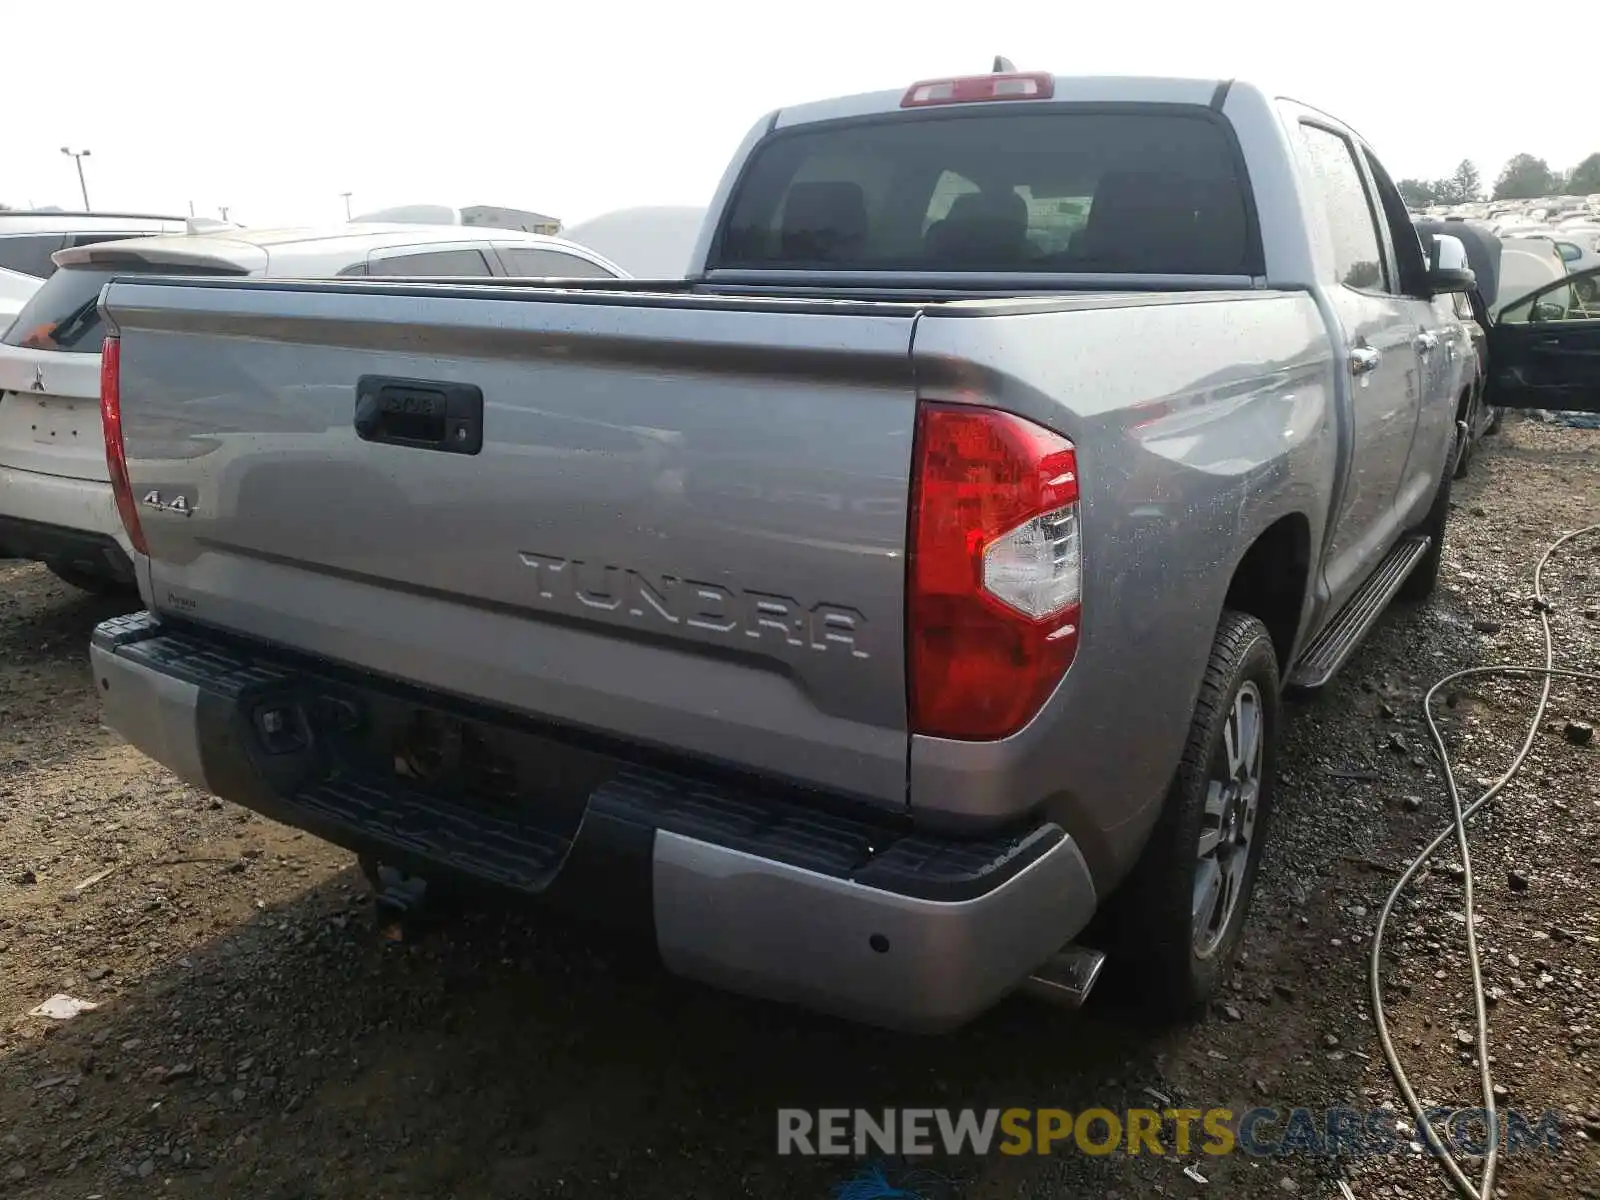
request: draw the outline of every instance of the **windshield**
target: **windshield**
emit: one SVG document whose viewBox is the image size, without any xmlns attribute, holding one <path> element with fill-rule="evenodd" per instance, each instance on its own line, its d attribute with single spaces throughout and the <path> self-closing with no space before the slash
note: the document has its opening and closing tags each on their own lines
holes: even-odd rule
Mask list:
<svg viewBox="0 0 1600 1200">
<path fill-rule="evenodd" d="M 1111 273 L 1225 275 L 1258 275 L 1260 255 L 1246 190 L 1228 125 L 1206 109 L 1175 105 L 1133 112 L 1066 106 L 1023 112 L 1011 104 L 1004 112 L 956 113 L 831 123 L 773 135 L 756 150 L 735 192 L 710 268 L 863 271 Z"/>
<path fill-rule="evenodd" d="M 99 353 L 105 334 L 98 307 L 98 299 L 103 286 L 112 279 L 138 273 L 138 268 L 121 265 L 114 268 L 66 267 L 58 270 L 35 291 L 0 339 L 0 343 L 36 350 L 85 353 Z M 147 272 L 166 274 L 234 274 L 214 269 L 200 270 L 178 265 L 150 265 Z"/>
</svg>

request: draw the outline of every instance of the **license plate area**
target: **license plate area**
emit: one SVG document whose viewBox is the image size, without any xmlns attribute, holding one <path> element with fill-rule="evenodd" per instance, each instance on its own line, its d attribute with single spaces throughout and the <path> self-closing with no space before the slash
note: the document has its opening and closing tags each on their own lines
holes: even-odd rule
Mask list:
<svg viewBox="0 0 1600 1200">
<path fill-rule="evenodd" d="M 64 397 L 23 397 L 13 393 L 7 403 L 21 401 L 32 409 L 19 415 L 19 419 L 27 419 L 31 441 L 39 445 L 76 449 L 85 446 L 96 452 L 102 452 L 103 443 L 97 403 Z"/>
<path fill-rule="evenodd" d="M 373 690 L 336 686 L 312 689 L 294 708 L 307 736 L 331 772 L 419 792 L 432 799 L 571 838 L 581 823 L 592 793 L 619 770 L 617 760 L 501 722 Z M 258 743 L 270 751 L 269 737 L 256 718 Z"/>
</svg>

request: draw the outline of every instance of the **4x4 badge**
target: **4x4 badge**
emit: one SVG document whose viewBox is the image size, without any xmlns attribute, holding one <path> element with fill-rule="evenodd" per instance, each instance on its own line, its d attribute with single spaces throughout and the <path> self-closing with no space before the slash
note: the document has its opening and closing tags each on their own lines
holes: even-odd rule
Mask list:
<svg viewBox="0 0 1600 1200">
<path fill-rule="evenodd" d="M 179 493 L 169 500 L 163 498 L 159 490 L 151 490 L 144 495 L 142 502 L 144 506 L 178 514 L 186 516 L 192 515 L 195 510 L 183 493 Z"/>
</svg>

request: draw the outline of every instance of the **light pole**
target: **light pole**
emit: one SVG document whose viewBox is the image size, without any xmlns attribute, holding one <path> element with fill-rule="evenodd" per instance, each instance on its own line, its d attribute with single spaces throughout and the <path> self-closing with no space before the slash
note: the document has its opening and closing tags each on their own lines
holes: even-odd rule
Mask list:
<svg viewBox="0 0 1600 1200">
<path fill-rule="evenodd" d="M 347 222 L 351 219 L 351 198 L 353 193 L 347 191 L 340 194 L 344 201 L 346 210 Z"/>
<path fill-rule="evenodd" d="M 88 212 L 90 208 L 82 162 L 83 158 L 90 156 L 91 151 L 87 149 L 76 152 L 65 146 L 60 149 L 63 154 L 74 158 L 80 183 L 80 188 L 83 201 L 84 211 Z"/>
<path fill-rule="evenodd" d="M 226 222 L 228 218 L 229 206 L 219 206 L 220 217 L 222 221 Z"/>
</svg>

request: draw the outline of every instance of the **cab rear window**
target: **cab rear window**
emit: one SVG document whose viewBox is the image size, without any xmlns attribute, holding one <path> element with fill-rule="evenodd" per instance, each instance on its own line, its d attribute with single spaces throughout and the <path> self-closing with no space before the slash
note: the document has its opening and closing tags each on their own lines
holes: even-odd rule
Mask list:
<svg viewBox="0 0 1600 1200">
<path fill-rule="evenodd" d="M 757 148 L 736 190 L 711 263 L 713 269 L 1258 275 L 1260 254 L 1248 192 L 1230 129 L 1210 110 L 1176 105 L 1123 112 L 1059 105 L 1040 111 L 963 112 L 830 123 L 775 134 Z"/>
</svg>

